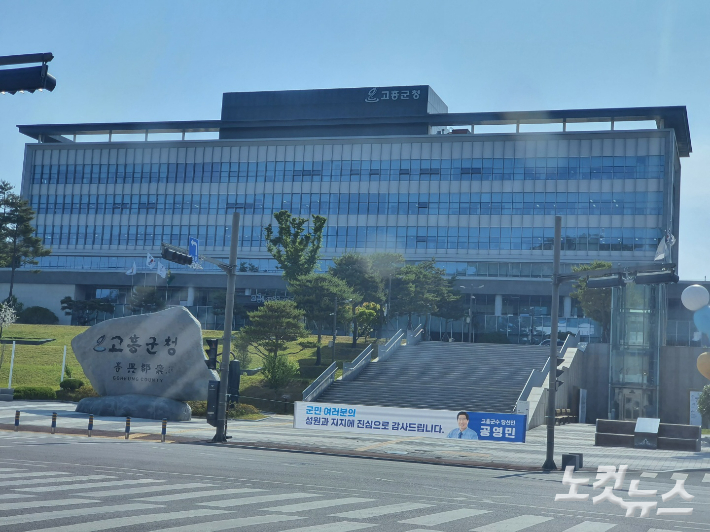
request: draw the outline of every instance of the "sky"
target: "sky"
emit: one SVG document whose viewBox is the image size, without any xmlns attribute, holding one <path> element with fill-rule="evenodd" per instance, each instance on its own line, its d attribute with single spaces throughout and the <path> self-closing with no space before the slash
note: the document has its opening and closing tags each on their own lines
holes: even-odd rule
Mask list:
<svg viewBox="0 0 710 532">
<path fill-rule="evenodd" d="M 679 276 L 685 280 L 701 280 L 710 275 L 710 196 L 706 182 L 710 158 L 710 3 L 706 0 L 666 1 L 642 0 L 512 1 L 381 0 L 215 1 L 24 1 L 3 0 L 0 5 L 0 55 L 51 52 L 55 55 L 48 71 L 58 79 L 54 92 L 0 96 L 0 178 L 20 187 L 25 142 L 35 142 L 17 132 L 17 124 L 220 119 L 222 92 L 430 84 L 453 112 L 506 111 L 584 108 L 687 105 L 693 149 L 691 156 L 682 160 Z"/>
</svg>

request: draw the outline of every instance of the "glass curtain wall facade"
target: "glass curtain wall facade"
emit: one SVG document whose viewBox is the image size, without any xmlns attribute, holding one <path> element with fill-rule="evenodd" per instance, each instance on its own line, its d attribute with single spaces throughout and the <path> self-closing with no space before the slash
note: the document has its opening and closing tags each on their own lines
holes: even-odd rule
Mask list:
<svg viewBox="0 0 710 532">
<path fill-rule="evenodd" d="M 240 271 L 251 273 L 278 273 L 263 244 L 263 227 L 272 221 L 272 212 L 285 209 L 302 216 L 319 213 L 327 217 L 322 269 L 343 252 L 398 251 L 410 261 L 434 259 L 451 275 L 505 279 L 542 279 L 550 277 L 554 215 L 563 215 L 562 257 L 565 271 L 575 264 L 598 259 L 635 262 L 651 259 L 666 223 L 668 163 L 666 156 L 668 132 L 652 131 L 473 136 L 447 135 L 389 139 L 262 141 L 204 141 L 28 145 L 23 193 L 37 213 L 37 233 L 54 252 L 39 262 L 42 270 L 125 271 L 135 262 L 141 265 L 146 252 L 158 254 L 161 241 L 184 246 L 189 236 L 197 236 L 205 253 L 226 258 L 231 239 L 229 215 L 234 209 L 243 213 L 239 237 Z M 473 327 L 482 332 L 504 332 L 515 342 L 534 342 L 543 336 L 551 316 L 519 311 L 504 316 L 478 311 Z M 469 325 L 432 321 L 432 330 L 461 334 Z M 208 264 L 202 274 L 217 271 Z M 594 331 L 593 322 L 580 325 Z"/>
</svg>

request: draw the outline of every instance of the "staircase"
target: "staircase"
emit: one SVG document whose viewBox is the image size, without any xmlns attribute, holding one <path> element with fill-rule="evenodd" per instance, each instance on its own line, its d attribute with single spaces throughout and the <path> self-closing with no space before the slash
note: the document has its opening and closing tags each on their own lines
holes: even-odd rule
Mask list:
<svg viewBox="0 0 710 532">
<path fill-rule="evenodd" d="M 424 342 L 415 345 L 402 346 L 388 361 L 370 363 L 356 379 L 348 382 L 337 380 L 316 400 L 320 402 L 424 409 L 451 410 L 509 413 L 513 411 L 517 400 L 533 368 L 541 370 L 549 356 L 549 347 L 516 345 Z"/>
</svg>

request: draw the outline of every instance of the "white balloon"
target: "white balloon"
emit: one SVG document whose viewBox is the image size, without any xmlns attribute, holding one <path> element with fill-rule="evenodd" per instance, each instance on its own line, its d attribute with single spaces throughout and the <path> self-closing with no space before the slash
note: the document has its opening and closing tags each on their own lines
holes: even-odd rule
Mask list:
<svg viewBox="0 0 710 532">
<path fill-rule="evenodd" d="M 705 287 L 697 284 L 693 284 L 684 289 L 681 296 L 681 301 L 686 308 L 691 311 L 696 311 L 707 305 L 710 301 L 710 294 Z"/>
</svg>

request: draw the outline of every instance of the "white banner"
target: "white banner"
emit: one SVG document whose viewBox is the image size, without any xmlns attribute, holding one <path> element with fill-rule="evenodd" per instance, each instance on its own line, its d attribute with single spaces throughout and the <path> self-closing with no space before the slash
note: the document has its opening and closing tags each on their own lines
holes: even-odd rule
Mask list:
<svg viewBox="0 0 710 532">
<path fill-rule="evenodd" d="M 392 436 L 413 436 L 449 439 L 507 441 L 512 442 L 525 442 L 526 415 L 437 410 L 412 409 L 306 402 L 295 402 L 294 428 L 344 432 L 380 434 Z"/>
</svg>

